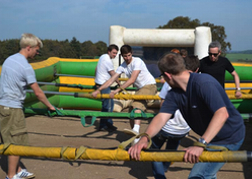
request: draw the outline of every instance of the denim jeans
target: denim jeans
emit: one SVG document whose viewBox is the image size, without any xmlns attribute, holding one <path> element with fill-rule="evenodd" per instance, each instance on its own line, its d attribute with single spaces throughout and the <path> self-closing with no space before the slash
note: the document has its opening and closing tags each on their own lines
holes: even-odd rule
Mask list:
<svg viewBox="0 0 252 179">
<path fill-rule="evenodd" d="M 180 143 L 180 140 L 185 137 L 188 133 L 180 135 L 175 135 L 170 133 L 164 132 L 166 131 L 161 130 L 156 136 L 152 138 L 152 144 L 151 148 L 154 149 L 160 149 L 166 141 L 167 139 L 166 147 L 165 149 L 173 150 L 177 150 L 178 147 Z M 152 162 L 152 168 L 155 179 L 165 179 L 165 173 L 168 169 L 171 163 L 169 162 Z"/>
<path fill-rule="evenodd" d="M 218 162 L 220 163 L 215 162 L 207 163 L 202 163 L 201 162 L 194 164 L 194 165 L 192 169 L 188 178 L 191 179 L 215 179 L 217 178 L 216 174 L 225 163 Z M 233 144 L 221 145 L 215 145 L 218 146 L 223 146 L 227 148 L 231 151 L 235 151 L 239 149 L 242 144 L 244 139 L 243 139 L 238 142 Z M 206 149 L 209 151 L 215 151 L 217 150 L 210 149 Z M 216 144 L 211 144 L 211 143 L 207 146 L 214 145 Z"/>
<path fill-rule="evenodd" d="M 100 111 L 105 112 L 113 112 L 114 103 L 113 99 L 101 99 L 102 103 L 102 110 Z M 107 119 L 108 118 L 101 118 L 100 120 L 100 124 L 99 128 L 102 128 L 106 126 L 110 126 L 113 125 L 113 122 L 111 118 Z M 110 87 L 107 88 L 102 90 L 101 89 L 101 94 L 110 94 Z"/>
</svg>

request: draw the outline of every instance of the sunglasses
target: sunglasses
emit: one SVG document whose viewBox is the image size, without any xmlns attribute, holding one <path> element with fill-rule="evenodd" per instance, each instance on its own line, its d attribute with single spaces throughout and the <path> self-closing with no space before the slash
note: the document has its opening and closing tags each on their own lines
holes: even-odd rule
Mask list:
<svg viewBox="0 0 252 179">
<path fill-rule="evenodd" d="M 209 53 L 211 52 L 208 53 L 210 57 L 211 56 L 214 55 L 212 56 L 217 57 L 219 53 Z"/>
<path fill-rule="evenodd" d="M 41 56 L 42 55 L 40 50 L 36 50 L 37 54 L 37 55 Z"/>
</svg>

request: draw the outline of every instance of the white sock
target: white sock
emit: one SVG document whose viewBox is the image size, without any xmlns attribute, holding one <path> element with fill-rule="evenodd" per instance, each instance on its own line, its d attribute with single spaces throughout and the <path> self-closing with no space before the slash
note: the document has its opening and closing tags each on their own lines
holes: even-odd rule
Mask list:
<svg viewBox="0 0 252 179">
<path fill-rule="evenodd" d="M 135 123 L 133 129 L 134 131 L 139 133 L 140 127 L 140 125 L 136 124 Z"/>
</svg>

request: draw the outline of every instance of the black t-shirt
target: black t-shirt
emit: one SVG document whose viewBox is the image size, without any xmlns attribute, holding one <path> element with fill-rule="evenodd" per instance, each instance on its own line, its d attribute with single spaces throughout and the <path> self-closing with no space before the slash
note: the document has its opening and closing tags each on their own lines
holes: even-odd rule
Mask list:
<svg viewBox="0 0 252 179">
<path fill-rule="evenodd" d="M 229 73 L 231 73 L 235 70 L 233 66 L 227 58 L 220 56 L 218 57 L 218 61 L 214 62 L 209 59 L 209 56 L 206 57 L 205 57 L 201 60 L 200 61 L 200 65 L 199 72 L 204 73 L 210 74 L 212 76 L 221 84 L 224 89 L 225 77 L 225 73 L 226 69 Z"/>
</svg>

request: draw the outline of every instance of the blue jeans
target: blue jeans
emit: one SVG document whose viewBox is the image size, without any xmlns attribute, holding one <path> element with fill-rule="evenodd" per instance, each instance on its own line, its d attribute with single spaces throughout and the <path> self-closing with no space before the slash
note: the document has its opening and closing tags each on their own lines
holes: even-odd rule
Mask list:
<svg viewBox="0 0 252 179">
<path fill-rule="evenodd" d="M 113 112 L 114 103 L 113 99 L 101 99 L 102 103 L 102 110 L 100 111 L 105 112 Z M 111 118 L 107 119 L 108 118 L 101 118 L 100 120 L 100 124 L 99 128 L 103 128 L 104 127 L 113 125 L 113 122 Z M 110 94 L 110 87 L 107 88 L 102 90 L 101 89 L 101 94 Z"/>
<path fill-rule="evenodd" d="M 191 179 L 215 179 L 217 178 L 216 174 L 225 163 L 220 163 L 222 162 L 216 163 L 218 162 L 202 163 L 201 162 L 194 164 L 194 165 L 192 169 L 188 178 Z M 244 139 L 243 139 L 238 142 L 233 144 L 220 145 L 216 145 L 217 146 L 223 146 L 227 148 L 231 151 L 235 151 L 239 149 L 242 144 Z M 209 151 L 215 151 L 212 149 L 206 149 Z M 209 147 L 210 145 L 214 145 L 216 144 L 211 144 L 210 142 Z"/>
<path fill-rule="evenodd" d="M 177 150 L 178 147 L 180 143 L 180 140 L 185 137 L 188 133 L 180 135 L 177 135 L 165 132 L 166 131 L 161 130 L 156 136 L 152 138 L 152 144 L 151 148 L 154 149 L 160 149 L 166 141 L 167 139 L 166 147 L 165 149 L 173 150 Z M 165 173 L 168 169 L 171 163 L 169 162 L 153 162 L 151 163 L 152 165 L 153 174 L 155 178 L 156 179 L 165 179 Z"/>
</svg>

